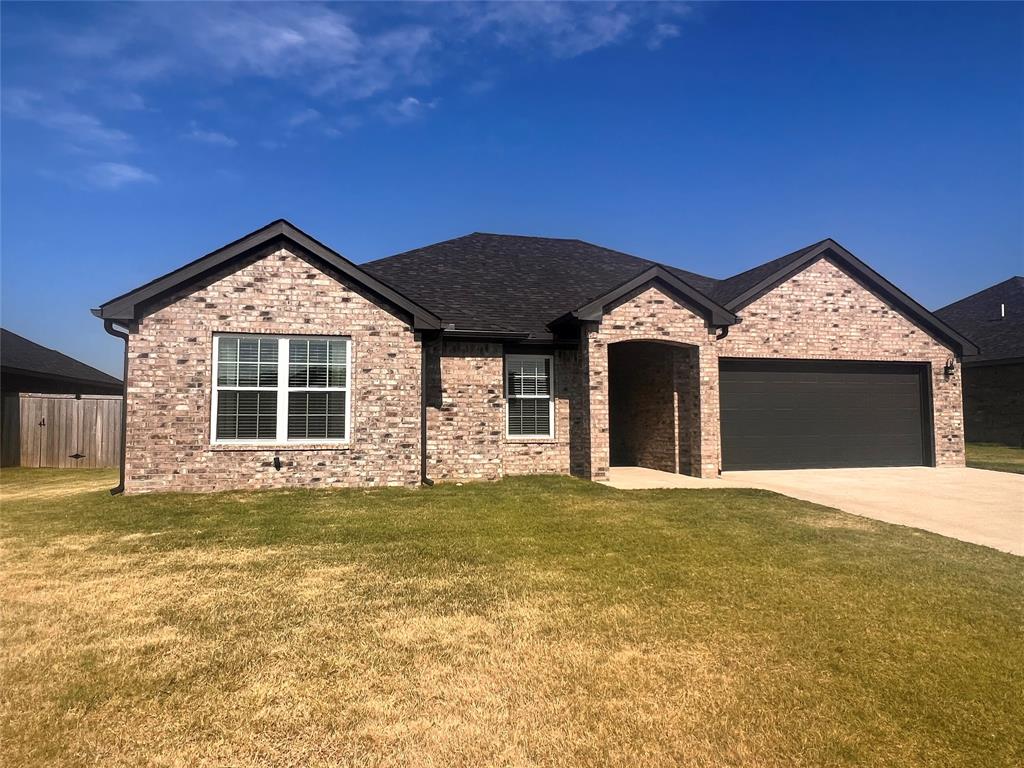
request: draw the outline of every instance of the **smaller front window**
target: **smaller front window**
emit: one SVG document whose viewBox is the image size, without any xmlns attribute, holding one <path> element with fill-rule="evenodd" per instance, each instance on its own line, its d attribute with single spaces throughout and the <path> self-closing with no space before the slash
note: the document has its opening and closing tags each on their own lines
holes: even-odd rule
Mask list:
<svg viewBox="0 0 1024 768">
<path fill-rule="evenodd" d="M 508 355 L 506 361 L 507 436 L 513 438 L 553 438 L 554 404 L 552 393 L 552 357 L 545 355 Z"/>
</svg>

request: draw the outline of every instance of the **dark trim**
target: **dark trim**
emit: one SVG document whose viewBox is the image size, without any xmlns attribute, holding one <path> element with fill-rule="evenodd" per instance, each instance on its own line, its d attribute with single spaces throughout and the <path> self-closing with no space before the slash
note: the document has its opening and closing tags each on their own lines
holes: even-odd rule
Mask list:
<svg viewBox="0 0 1024 768">
<path fill-rule="evenodd" d="M 739 311 L 775 287 L 820 259 L 825 258 L 835 261 L 838 265 L 847 267 L 858 281 L 862 281 L 867 289 L 889 300 L 902 313 L 915 320 L 933 335 L 946 344 L 951 344 L 959 355 L 974 355 L 980 353 L 977 346 L 832 239 L 827 239 L 819 245 L 796 259 L 787 263 L 747 290 L 727 302 L 724 307 L 733 312 Z"/>
<path fill-rule="evenodd" d="M 258 249 L 277 244 L 290 243 L 316 259 L 407 313 L 413 318 L 413 326 L 418 329 L 436 329 L 442 326 L 438 317 L 402 294 L 358 267 L 336 252 L 284 220 L 280 219 L 186 265 L 106 302 L 92 312 L 98 317 L 119 322 L 138 321 L 147 303 L 201 280 L 208 274 L 229 263 L 246 257 Z"/>
<path fill-rule="evenodd" d="M 1024 357 L 1009 357 L 1007 358 L 988 359 L 980 360 L 974 360 L 967 358 L 962 361 L 963 367 L 970 368 L 988 367 L 995 366 L 1014 365 L 1024 363 Z"/>
<path fill-rule="evenodd" d="M 531 334 L 527 332 L 521 332 L 474 329 L 445 328 L 442 332 L 445 338 L 460 339 L 501 340 L 527 340 L 531 338 Z"/>
<path fill-rule="evenodd" d="M 933 372 L 931 363 L 925 363 L 922 368 L 921 381 L 922 400 L 921 407 L 925 459 L 927 466 L 933 467 L 937 466 L 937 454 L 934 436 L 934 407 Z"/>
<path fill-rule="evenodd" d="M 123 340 L 124 344 L 123 371 L 122 383 L 123 385 L 121 411 L 119 485 L 110 490 L 111 495 L 121 494 L 125 491 L 126 469 L 126 439 L 127 425 L 128 367 L 129 363 L 128 352 L 129 336 L 127 332 L 116 330 L 114 326 L 114 321 L 108 319 L 104 321 L 104 330 L 109 334 Z"/>
<path fill-rule="evenodd" d="M 659 265 L 656 265 L 646 269 L 631 279 L 569 313 L 574 318 L 581 321 L 600 321 L 608 306 L 632 291 L 652 282 L 659 284 L 678 296 L 682 297 L 687 303 L 701 311 L 711 326 L 721 326 L 735 324 L 738 320 L 737 316 Z M 556 319 L 553 323 L 557 323 L 566 317 Z"/>
</svg>

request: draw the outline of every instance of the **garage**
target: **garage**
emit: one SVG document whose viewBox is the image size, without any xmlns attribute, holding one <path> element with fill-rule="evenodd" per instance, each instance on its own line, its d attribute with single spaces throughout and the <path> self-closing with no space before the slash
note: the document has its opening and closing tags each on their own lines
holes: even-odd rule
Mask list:
<svg viewBox="0 0 1024 768">
<path fill-rule="evenodd" d="M 722 469 L 737 470 L 932 465 L 932 455 L 927 366 L 922 364 L 746 359 L 721 359 L 720 372 Z"/>
</svg>

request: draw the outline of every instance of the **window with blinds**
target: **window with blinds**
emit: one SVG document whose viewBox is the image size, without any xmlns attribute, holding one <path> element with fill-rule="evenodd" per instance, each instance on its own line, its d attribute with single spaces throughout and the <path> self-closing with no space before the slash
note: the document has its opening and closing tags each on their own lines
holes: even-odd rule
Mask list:
<svg viewBox="0 0 1024 768">
<path fill-rule="evenodd" d="M 505 360 L 507 413 L 507 436 L 513 438 L 553 438 L 554 408 L 552 378 L 552 357 L 545 355 L 507 355 Z"/>
<path fill-rule="evenodd" d="M 216 335 L 214 341 L 213 442 L 239 443 L 260 442 L 342 442 L 348 439 L 348 409 L 350 340 L 343 338 L 316 338 Z"/>
</svg>

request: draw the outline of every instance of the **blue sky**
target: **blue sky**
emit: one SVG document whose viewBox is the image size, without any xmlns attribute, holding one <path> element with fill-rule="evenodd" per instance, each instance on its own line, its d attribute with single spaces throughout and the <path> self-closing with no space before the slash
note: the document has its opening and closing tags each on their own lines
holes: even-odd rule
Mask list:
<svg viewBox="0 0 1024 768">
<path fill-rule="evenodd" d="M 375 4 L 175 4 L 3 3 L 2 8 L 2 325 L 116 373 L 121 351 L 88 309 L 279 217 L 286 217 L 357 263 L 476 230 L 581 238 L 720 278 L 831 235 L 924 303 L 934 308 L 1024 270 L 1024 4 Z"/>
</svg>

